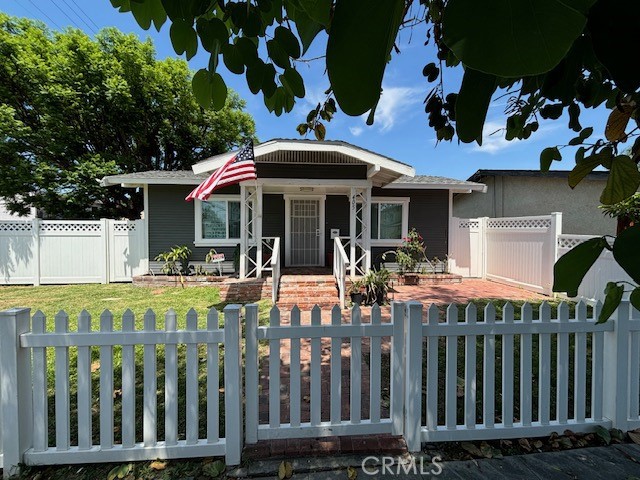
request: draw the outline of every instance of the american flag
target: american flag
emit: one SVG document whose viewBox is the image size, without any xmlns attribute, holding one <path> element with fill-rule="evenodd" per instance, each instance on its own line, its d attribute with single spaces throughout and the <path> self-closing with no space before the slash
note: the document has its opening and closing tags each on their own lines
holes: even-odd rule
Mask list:
<svg viewBox="0 0 640 480">
<path fill-rule="evenodd" d="M 222 187 L 235 184 L 245 180 L 257 179 L 254 157 L 253 145 L 251 141 L 245 146 L 233 157 L 197 187 L 186 197 L 186 201 L 191 201 L 194 199 L 207 200 L 213 191 Z"/>
</svg>

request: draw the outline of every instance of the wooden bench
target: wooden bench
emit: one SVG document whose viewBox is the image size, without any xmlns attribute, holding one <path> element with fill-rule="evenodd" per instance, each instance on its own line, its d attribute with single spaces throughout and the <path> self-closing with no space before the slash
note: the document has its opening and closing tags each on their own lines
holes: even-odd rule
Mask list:
<svg viewBox="0 0 640 480">
<path fill-rule="evenodd" d="M 225 260 L 213 263 L 209 263 L 202 261 L 190 261 L 189 265 L 191 273 L 197 266 L 208 273 L 221 275 L 224 273 L 235 273 L 235 269 L 232 261 Z M 149 273 L 153 275 L 159 275 L 163 274 L 162 269 L 164 262 L 154 261 L 149 261 Z"/>
</svg>

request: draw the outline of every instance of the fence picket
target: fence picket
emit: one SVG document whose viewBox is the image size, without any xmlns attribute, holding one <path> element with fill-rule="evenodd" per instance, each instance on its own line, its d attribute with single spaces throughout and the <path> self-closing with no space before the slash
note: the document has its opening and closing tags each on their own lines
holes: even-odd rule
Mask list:
<svg viewBox="0 0 640 480">
<path fill-rule="evenodd" d="M 604 332 L 594 332 L 592 335 L 592 393 L 591 416 L 595 421 L 602 421 L 603 415 L 603 390 L 604 380 L 603 376 L 604 368 Z M 593 315 L 592 320 L 596 322 L 603 304 L 599 300 L 593 307 Z"/>
<path fill-rule="evenodd" d="M 122 350 L 122 413 L 121 420 L 122 442 L 123 447 L 128 448 L 132 448 L 135 443 L 135 426 L 136 422 L 135 405 L 136 390 L 135 373 L 135 347 L 132 345 L 123 345 Z M 135 329 L 135 316 L 131 310 L 127 309 L 124 313 L 122 319 L 122 332 L 133 332 Z"/>
<path fill-rule="evenodd" d="M 273 339 L 269 341 L 269 424 L 272 429 L 280 426 L 280 339 Z M 270 312 L 270 326 L 275 327 L 280 326 L 280 311 L 275 305 Z"/>
<path fill-rule="evenodd" d="M 177 444 L 178 436 L 178 366 L 177 345 L 165 345 L 165 428 L 165 443 L 170 446 Z M 173 332 L 177 330 L 177 316 L 175 311 L 169 310 L 165 315 L 165 332 Z"/>
<path fill-rule="evenodd" d="M 556 388 L 557 402 L 556 404 L 557 408 L 557 421 L 562 424 L 566 423 L 568 418 L 568 403 L 569 365 L 569 333 L 558 333 L 557 338 L 557 384 Z M 569 321 L 569 312 L 568 305 L 563 301 L 558 307 L 558 322 L 565 323 Z"/>
<path fill-rule="evenodd" d="M 219 414 L 220 381 L 219 370 L 219 343 L 208 343 L 207 348 L 207 443 L 217 443 L 219 440 L 219 427 L 220 423 Z M 220 329 L 218 311 L 211 307 L 207 315 L 207 330 L 212 331 Z M 247 307 L 249 312 L 255 312 L 254 316 L 257 328 L 257 305 Z M 256 359 L 255 379 L 257 391 L 257 361 Z M 257 405 L 257 394 L 256 396 L 256 407 Z M 257 349 L 257 340 L 255 344 Z"/>
<path fill-rule="evenodd" d="M 144 404 L 143 415 L 143 442 L 146 447 L 156 446 L 157 440 L 157 349 L 155 344 L 151 345 L 144 345 L 143 352 L 143 400 Z M 144 332 L 152 332 L 156 331 L 156 314 L 150 309 L 144 314 Z"/>
<path fill-rule="evenodd" d="M 495 335 L 487 333 L 484 337 L 483 354 L 484 352 L 483 371 L 483 426 L 486 428 L 493 428 L 495 423 Z M 492 303 L 488 303 L 485 307 L 484 312 L 484 322 L 489 327 L 495 323 L 495 308 Z"/>
<path fill-rule="evenodd" d="M 587 373 L 586 369 L 587 349 L 587 336 L 586 332 L 575 332 L 574 373 L 574 387 L 573 391 L 574 403 L 574 417 L 576 421 L 581 423 L 585 421 L 586 413 L 586 391 Z M 587 317 L 586 305 L 582 300 L 576 305 L 575 312 L 575 322 L 585 322 Z"/>
<path fill-rule="evenodd" d="M 630 369 L 629 388 L 630 401 L 629 408 L 629 420 L 636 421 L 640 419 L 640 380 L 639 373 L 637 368 Z M 630 365 L 636 366 L 640 365 L 640 332 L 636 331 L 632 331 L 630 335 L 630 348 L 629 352 L 630 360 Z"/>
<path fill-rule="evenodd" d="M 362 378 L 361 374 L 362 360 L 362 341 L 361 337 L 351 337 L 350 341 L 351 346 L 350 367 L 350 422 L 354 424 L 360 423 L 361 419 L 361 386 Z M 359 305 L 354 305 L 352 309 L 352 316 L 351 321 L 352 325 L 361 325 L 361 311 Z"/>
<path fill-rule="evenodd" d="M 300 353 L 300 339 L 291 339 L 290 370 L 290 424 L 294 427 L 300 426 L 301 420 L 301 376 Z M 291 311 L 291 326 L 300 326 L 300 309 L 296 304 Z"/>
<path fill-rule="evenodd" d="M 33 444 L 35 452 L 44 452 L 48 447 L 49 436 L 48 433 L 48 388 L 47 365 L 47 349 L 43 347 L 38 347 L 33 349 L 33 389 L 34 433 Z M 41 334 L 45 332 L 46 318 L 42 311 L 38 310 L 34 315 L 32 319 L 32 331 L 36 334 Z"/>
<path fill-rule="evenodd" d="M 322 408 L 321 395 L 321 338 L 313 338 L 311 341 L 311 359 L 310 368 L 311 372 L 310 383 L 310 389 L 311 397 L 310 401 L 311 415 L 310 414 L 311 425 L 319 425 L 321 421 L 321 412 Z M 311 314 L 311 325 L 321 325 L 321 311 L 319 306 L 315 305 L 312 309 Z"/>
<path fill-rule="evenodd" d="M 438 359 L 439 340 L 438 336 L 431 335 L 427 337 L 427 370 L 426 379 L 427 383 L 426 388 L 426 412 L 427 428 L 430 430 L 435 430 L 438 424 L 438 385 L 439 387 L 438 377 L 439 357 Z M 435 304 L 431 304 L 428 310 L 427 326 L 433 326 L 438 325 L 440 312 L 438 308 Z"/>
<path fill-rule="evenodd" d="M 69 354 L 68 347 L 55 347 L 55 417 L 56 439 L 56 448 L 61 451 L 68 450 L 70 445 L 70 422 L 69 399 Z M 56 333 L 68 333 L 68 316 L 65 311 L 60 311 L 55 317 L 55 329 Z"/>
<path fill-rule="evenodd" d="M 446 407 L 445 424 L 447 429 L 455 429 L 457 422 L 457 358 L 458 344 L 457 346 L 458 337 L 452 335 L 446 337 L 446 364 L 445 387 L 445 403 Z M 446 325 L 458 324 L 458 307 L 454 304 L 450 304 L 446 311 Z"/>
<path fill-rule="evenodd" d="M 330 400 L 330 420 L 333 425 L 337 425 L 341 423 L 342 391 L 342 354 L 341 350 L 342 342 L 342 338 L 335 336 L 331 338 L 330 380 L 331 387 Z M 331 312 L 331 325 L 336 326 L 341 325 L 342 313 L 338 305 L 334 305 Z"/>
<path fill-rule="evenodd" d="M 514 334 L 504 334 L 502 337 L 502 422 L 504 427 L 513 427 L 513 410 L 514 382 Z M 503 323 L 510 324 L 514 322 L 514 310 L 512 304 L 508 302 L 503 306 Z"/>
<path fill-rule="evenodd" d="M 91 448 L 92 444 L 92 414 L 91 410 L 92 402 L 91 379 L 91 352 L 90 347 L 78 347 L 77 356 L 77 402 L 78 444 L 79 450 L 86 450 Z M 83 310 L 79 315 L 78 320 L 78 333 L 88 333 L 91 329 L 91 317 L 87 311 Z"/>
<path fill-rule="evenodd" d="M 464 380 L 465 384 L 464 388 L 465 404 L 465 428 L 472 429 L 476 426 L 476 343 L 477 337 L 474 335 L 465 336 L 465 375 Z M 477 318 L 477 311 L 474 303 L 469 303 L 465 310 L 465 319 L 468 324 L 476 324 Z"/>
<path fill-rule="evenodd" d="M 532 306 L 528 303 L 524 303 L 521 308 L 521 319 L 523 323 L 523 332 L 520 336 L 520 419 L 523 426 L 530 426 L 532 421 L 532 355 L 533 351 L 532 344 L 532 334 L 527 332 L 532 322 Z"/>
<path fill-rule="evenodd" d="M 393 301 L 391 307 L 391 319 L 393 323 L 392 329 L 391 348 L 391 364 L 390 368 L 391 372 L 391 407 L 392 434 L 396 435 L 402 435 L 404 428 L 405 384 L 405 372 L 404 368 L 405 360 L 405 303 Z"/>
<path fill-rule="evenodd" d="M 372 423 L 379 423 L 381 415 L 380 409 L 381 405 L 381 337 L 377 336 L 372 336 L 370 342 L 370 403 L 370 419 Z M 371 325 L 381 325 L 381 313 L 380 308 L 376 303 L 371 310 Z"/>
<path fill-rule="evenodd" d="M 113 430 L 113 393 L 114 389 L 113 370 L 113 346 L 100 346 L 100 447 L 104 449 L 112 449 L 114 440 Z M 109 310 L 105 310 L 100 317 L 100 332 L 113 332 L 113 316 Z"/>
<path fill-rule="evenodd" d="M 539 410 L 539 420 L 542 425 L 549 425 L 550 419 L 550 409 L 551 399 L 550 395 L 551 389 L 551 334 L 543 333 L 539 337 L 539 400 L 538 404 Z M 546 324 L 550 323 L 551 311 L 549 304 L 545 301 L 540 305 L 539 312 L 539 317 L 542 324 Z"/>
<path fill-rule="evenodd" d="M 186 444 L 191 445 L 196 444 L 198 440 L 199 426 L 199 370 L 198 343 L 188 343 L 186 349 L 187 349 L 186 370 Z M 198 330 L 198 318 L 195 310 L 192 307 L 187 314 L 187 331 L 194 332 Z"/>
</svg>

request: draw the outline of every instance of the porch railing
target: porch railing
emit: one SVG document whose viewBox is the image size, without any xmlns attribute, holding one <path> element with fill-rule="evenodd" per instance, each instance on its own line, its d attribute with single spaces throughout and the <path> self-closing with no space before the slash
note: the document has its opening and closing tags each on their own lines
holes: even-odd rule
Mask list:
<svg viewBox="0 0 640 480">
<path fill-rule="evenodd" d="M 280 258 L 280 238 L 275 236 L 272 248 L 272 253 L 270 265 L 271 270 L 272 274 L 272 302 L 275 304 L 278 298 L 279 285 L 281 273 Z"/>
<path fill-rule="evenodd" d="M 343 310 L 345 307 L 346 281 L 346 272 L 350 262 L 340 237 L 335 237 L 334 240 L 333 269 L 334 278 L 335 278 L 338 290 L 340 301 L 340 306 Z"/>
</svg>

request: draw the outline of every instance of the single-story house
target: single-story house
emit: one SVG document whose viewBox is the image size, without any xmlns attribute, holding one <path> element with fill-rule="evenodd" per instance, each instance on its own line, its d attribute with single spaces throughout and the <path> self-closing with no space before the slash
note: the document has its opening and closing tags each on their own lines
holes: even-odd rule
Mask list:
<svg viewBox="0 0 640 480">
<path fill-rule="evenodd" d="M 239 244 L 241 278 L 260 275 L 270 256 L 275 237 L 279 238 L 281 264 L 286 267 L 330 265 L 337 236 L 350 261 L 351 274 L 363 273 L 380 261 L 380 254 L 399 245 L 410 228 L 416 228 L 424 238 L 428 256 L 444 259 L 448 252 L 449 221 L 451 217 L 453 193 L 483 192 L 485 185 L 475 182 L 415 174 L 413 166 L 341 141 L 321 141 L 276 139 L 254 146 L 257 178 L 215 191 L 207 201 L 186 202 L 185 198 L 191 190 L 228 161 L 236 152 L 229 152 L 206 159 L 194 165 L 191 171 L 151 171 L 109 176 L 102 179 L 102 186 L 117 185 L 143 189 L 149 258 L 176 245 L 188 245 L 193 251 L 192 260 L 202 261 L 211 248 L 231 259 Z"/>
<path fill-rule="evenodd" d="M 608 172 L 596 171 L 586 176 L 575 189 L 571 189 L 568 184 L 569 171 L 556 171 L 542 172 L 538 170 L 479 170 L 467 179 L 472 182 L 481 182 L 487 186 L 487 194 L 454 195 L 453 206 L 454 217 L 465 218 L 492 217 L 509 217 L 547 215 L 553 212 L 563 212 L 563 233 L 570 234 L 603 235 L 616 233 L 616 220 L 605 216 L 598 207 L 600 203 L 599 199 L 608 177 Z"/>
</svg>

